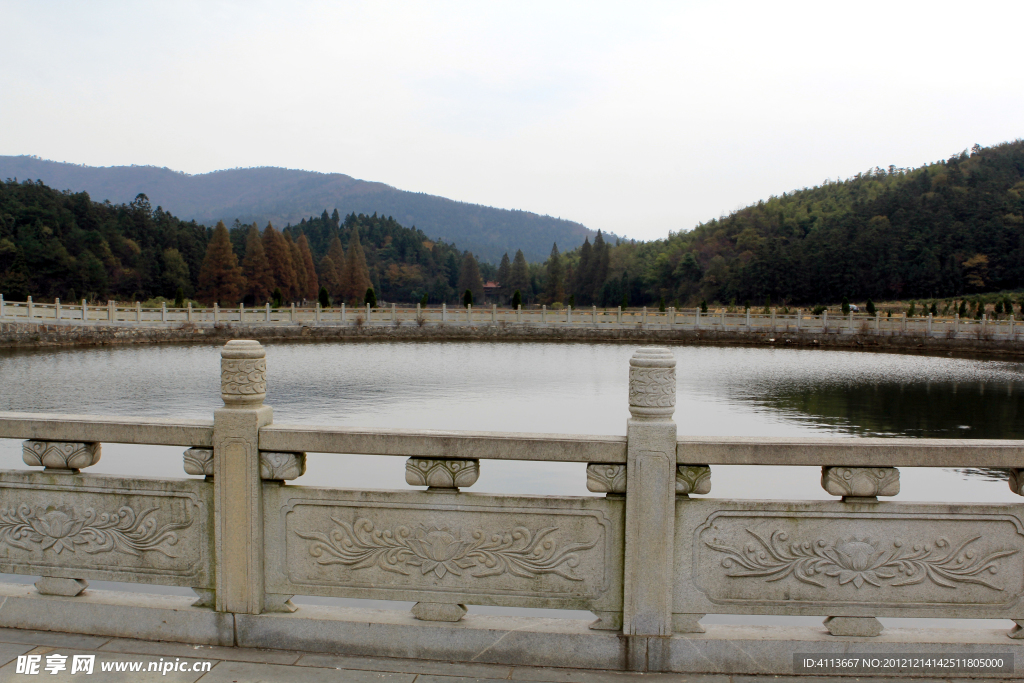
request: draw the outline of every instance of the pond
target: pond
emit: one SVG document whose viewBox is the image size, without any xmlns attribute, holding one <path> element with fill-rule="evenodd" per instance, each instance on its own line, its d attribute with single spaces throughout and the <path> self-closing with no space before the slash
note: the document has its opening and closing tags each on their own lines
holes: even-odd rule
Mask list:
<svg viewBox="0 0 1024 683">
<path fill-rule="evenodd" d="M 481 430 L 624 435 L 627 416 L 628 359 L 638 346 L 605 344 L 402 342 L 366 343 L 267 344 L 268 396 L 275 422 L 390 428 Z M 904 355 L 812 349 L 673 346 L 679 383 L 675 418 L 681 435 L 728 436 L 861 436 L 1002 439 L 1024 439 L 1024 363 L 948 356 Z M 219 348 L 211 345 L 163 346 L 0 352 L 0 410 L 209 418 L 219 405 Z M 820 467 L 713 467 L 711 497 L 793 499 L 830 499 L 820 486 Z M 901 467 L 901 501 L 1018 502 L 1000 472 Z M 474 492 L 587 495 L 583 464 L 484 461 Z M 294 483 L 352 488 L 404 488 L 404 458 L 349 455 L 310 454 L 307 474 Z M 89 472 L 181 478 L 181 448 L 104 444 L 102 461 Z M 22 469 L 19 441 L 0 440 L 0 467 Z"/>
</svg>

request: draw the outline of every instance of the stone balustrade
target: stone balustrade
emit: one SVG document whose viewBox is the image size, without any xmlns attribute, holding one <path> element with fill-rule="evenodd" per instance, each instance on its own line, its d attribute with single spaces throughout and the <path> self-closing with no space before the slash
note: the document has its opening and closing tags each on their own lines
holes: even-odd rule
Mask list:
<svg viewBox="0 0 1024 683">
<path fill-rule="evenodd" d="M 838 315 L 825 312 L 817 315 L 801 310 L 785 313 L 719 309 L 702 313 L 699 308 L 668 308 L 664 311 L 645 308 L 521 308 L 477 307 L 459 308 L 385 305 L 376 308 L 338 306 L 329 308 L 313 307 L 231 307 L 142 308 L 141 303 L 94 305 L 83 302 L 71 304 L 4 301 L 0 294 L 0 322 L 17 323 L 31 322 L 72 326 L 124 326 L 159 329 L 163 328 L 240 326 L 244 328 L 285 327 L 446 326 L 451 328 L 520 325 L 538 328 L 663 331 L 668 330 L 749 333 L 773 335 L 811 334 L 820 335 L 855 335 L 996 341 L 1019 341 L 1024 330 L 1012 314 L 1002 319 L 962 319 L 957 316 L 871 316 L 861 313 Z"/>
<path fill-rule="evenodd" d="M 802 438 L 798 439 L 678 437 L 674 420 L 676 361 L 666 348 L 641 348 L 630 361 L 626 436 L 367 429 L 274 424 L 263 349 L 256 341 L 235 340 L 221 350 L 222 407 L 208 420 L 192 420 L 0 413 L 0 438 L 24 439 L 24 469 L 0 470 L 0 571 L 41 577 L 32 588 L 0 583 L 0 627 L 65 630 L 186 642 L 444 659 L 592 666 L 633 670 L 786 673 L 774 654 L 761 661 L 745 649 L 786 642 L 791 651 L 843 653 L 856 646 L 859 651 L 918 652 L 942 640 L 921 635 L 886 641 L 879 616 L 1010 619 L 1019 626 L 972 643 L 973 653 L 1024 651 L 1024 504 L 897 503 L 900 466 L 1006 468 L 1015 494 L 1024 494 L 1024 441 Z M 821 486 L 835 501 L 755 501 L 708 497 L 716 465 L 821 466 Z M 489 459 L 584 463 L 588 496 L 498 495 L 470 492 Z M 307 452 L 407 457 L 404 490 L 347 490 L 292 483 L 307 471 Z M 183 478 L 163 480 L 89 474 L 105 442 L 183 446 Z M 825 630 L 748 635 L 700 623 L 706 614 L 819 616 Z M 525 618 L 500 623 L 466 611 L 472 605 L 592 611 L 593 623 Z M 293 595 L 413 602 L 411 613 L 370 612 L 293 604 Z M 185 587 L 197 594 L 188 605 L 177 598 L 88 590 L 88 580 Z"/>
</svg>

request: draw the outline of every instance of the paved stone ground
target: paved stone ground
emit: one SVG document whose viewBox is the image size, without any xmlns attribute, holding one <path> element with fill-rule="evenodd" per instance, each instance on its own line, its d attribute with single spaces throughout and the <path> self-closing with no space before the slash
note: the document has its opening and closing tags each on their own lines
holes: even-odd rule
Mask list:
<svg viewBox="0 0 1024 683">
<path fill-rule="evenodd" d="M 675 683 L 819 683 L 838 680 L 847 683 L 890 683 L 894 680 L 868 677 L 800 677 L 635 673 L 455 662 L 340 656 L 276 650 L 263 650 L 168 643 L 49 632 L 0 629 L 0 683 L 37 681 L 57 682 L 72 681 L 106 683 L 163 681 L 170 683 L 275 683 L 279 682 L 310 683 L 332 682 L 355 683 L 485 683 L 506 680 L 546 683 L 629 683 L 633 681 L 671 681 Z M 17 657 L 24 654 L 41 655 L 44 668 L 47 654 L 66 655 L 69 666 L 73 655 L 96 655 L 93 675 L 65 671 L 55 674 L 42 670 L 35 676 L 15 673 Z M 203 673 L 172 672 L 165 674 L 145 671 L 150 661 L 211 662 L 211 671 Z M 103 662 L 143 662 L 142 672 L 104 673 L 100 671 Z M 913 680 L 941 681 L 945 683 L 995 683 L 995 679 L 918 679 Z M 999 681 L 1020 681 L 1024 678 L 1004 679 Z"/>
</svg>

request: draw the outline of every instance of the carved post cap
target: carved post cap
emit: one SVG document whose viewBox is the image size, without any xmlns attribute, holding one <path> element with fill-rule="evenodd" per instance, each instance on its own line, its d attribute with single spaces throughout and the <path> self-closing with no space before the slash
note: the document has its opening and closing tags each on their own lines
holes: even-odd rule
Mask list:
<svg viewBox="0 0 1024 683">
<path fill-rule="evenodd" d="M 407 460 L 406 469 L 406 480 L 409 485 L 416 486 L 427 486 L 431 489 L 452 489 L 457 490 L 462 487 L 468 487 L 472 485 L 478 480 L 480 471 L 479 459 L 461 460 L 447 460 L 411 457 Z"/>
<path fill-rule="evenodd" d="M 676 398 L 676 378 L 675 371 L 676 361 L 670 350 L 662 347 L 644 347 L 636 351 L 630 360 L 629 389 L 629 409 L 633 419 L 650 420 L 668 420 L 673 415 Z"/>
<path fill-rule="evenodd" d="M 830 467 L 826 466 L 822 468 L 821 484 L 825 491 L 831 494 L 845 497 L 866 498 L 881 496 L 896 496 L 900 491 L 899 472 L 898 468 L 890 468 Z"/>
<path fill-rule="evenodd" d="M 23 442 L 23 463 L 32 466 L 42 466 L 49 470 L 65 470 L 74 471 L 91 466 L 99 462 L 101 455 L 101 443 L 44 441 L 29 440 Z"/>
<path fill-rule="evenodd" d="M 221 396 L 226 406 L 230 408 L 256 408 L 262 405 L 266 395 L 266 371 L 265 350 L 257 340 L 231 340 L 221 349 Z"/>
</svg>

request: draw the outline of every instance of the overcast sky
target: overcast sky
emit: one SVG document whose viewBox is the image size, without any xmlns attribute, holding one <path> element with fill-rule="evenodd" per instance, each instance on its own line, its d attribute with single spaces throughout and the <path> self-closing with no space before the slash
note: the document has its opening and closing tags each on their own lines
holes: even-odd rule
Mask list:
<svg viewBox="0 0 1024 683">
<path fill-rule="evenodd" d="M 1024 136 L 1024 70 L 1020 57 L 1024 2 L 765 2 L 321 2 L 74 2 L 0 0 L 0 154 L 25 154 L 90 165 L 152 164 L 196 174 L 229 167 L 276 166 L 333 172 L 469 202 L 550 214 L 640 239 L 663 237 L 769 196 L 879 166 L 915 166 L 949 156 L 976 143 L 990 145 Z"/>
</svg>

